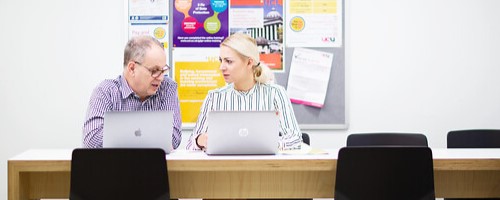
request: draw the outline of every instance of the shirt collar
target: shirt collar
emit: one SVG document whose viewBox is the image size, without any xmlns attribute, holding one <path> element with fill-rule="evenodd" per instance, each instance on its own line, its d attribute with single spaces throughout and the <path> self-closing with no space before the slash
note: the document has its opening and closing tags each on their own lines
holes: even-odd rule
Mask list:
<svg viewBox="0 0 500 200">
<path fill-rule="evenodd" d="M 132 95 L 138 98 L 140 97 L 130 88 L 130 87 L 128 83 L 125 78 L 121 75 L 119 77 L 120 81 L 120 85 L 122 89 L 121 91 L 122 95 L 122 98 L 125 99 Z M 161 84 L 159 89 L 152 95 L 147 98 L 148 99 L 152 97 L 157 95 L 160 91 L 163 91 L 162 87 L 167 87 L 164 85 L 168 85 L 164 79 Z"/>
<path fill-rule="evenodd" d="M 130 87 L 126 80 L 123 76 L 120 75 L 119 77 L 120 83 L 121 88 L 122 98 L 125 99 L 129 97 L 131 95 L 137 96 Z"/>
<path fill-rule="evenodd" d="M 245 95 L 253 95 L 251 94 L 255 93 L 256 89 L 260 83 L 258 82 L 256 82 L 252 88 L 250 90 L 246 91 L 239 91 L 234 88 L 234 83 L 231 83 L 232 87 L 232 89 L 238 94 L 243 95 L 247 96 Z"/>
</svg>

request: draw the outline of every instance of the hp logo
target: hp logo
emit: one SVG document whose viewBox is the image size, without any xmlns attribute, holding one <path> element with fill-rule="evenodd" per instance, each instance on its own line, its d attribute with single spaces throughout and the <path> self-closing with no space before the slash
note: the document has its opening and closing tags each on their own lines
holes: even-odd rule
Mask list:
<svg viewBox="0 0 500 200">
<path fill-rule="evenodd" d="M 247 128 L 240 128 L 238 132 L 239 136 L 244 137 L 248 136 L 249 132 Z"/>
</svg>

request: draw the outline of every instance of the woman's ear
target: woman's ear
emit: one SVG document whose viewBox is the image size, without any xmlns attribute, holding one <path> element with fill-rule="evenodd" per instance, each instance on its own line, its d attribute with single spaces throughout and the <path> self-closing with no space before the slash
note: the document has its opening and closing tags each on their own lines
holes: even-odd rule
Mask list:
<svg viewBox="0 0 500 200">
<path fill-rule="evenodd" d="M 254 61 L 251 57 L 250 59 L 249 57 L 247 65 L 251 66 L 252 68 L 254 65 Z"/>
</svg>

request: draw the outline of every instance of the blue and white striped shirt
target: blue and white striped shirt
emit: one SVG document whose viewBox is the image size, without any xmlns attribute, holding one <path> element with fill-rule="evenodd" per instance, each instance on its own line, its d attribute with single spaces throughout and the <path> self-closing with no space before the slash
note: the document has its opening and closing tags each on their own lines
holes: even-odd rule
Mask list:
<svg viewBox="0 0 500 200">
<path fill-rule="evenodd" d="M 231 83 L 222 88 L 211 90 L 207 95 L 202 106 L 197 122 L 191 135 L 186 148 L 192 150 L 200 149 L 196 144 L 196 138 L 199 134 L 206 133 L 209 126 L 207 120 L 209 111 L 248 111 L 253 110 L 258 111 L 271 110 L 279 112 L 279 124 L 280 137 L 278 147 L 280 149 L 299 149 L 302 141 L 301 136 L 301 132 L 294 114 L 292 106 L 285 90 L 281 85 L 271 84 L 256 83 L 253 88 L 246 92 L 238 91 L 234 89 L 234 85 Z"/>
<path fill-rule="evenodd" d="M 172 143 L 175 150 L 180 145 L 181 139 L 181 121 L 178 94 L 177 93 L 177 83 L 167 77 L 165 77 L 156 93 L 142 102 L 129 86 L 123 76 L 119 76 L 115 79 L 107 79 L 100 83 L 94 90 L 90 99 L 88 109 L 83 128 L 83 146 L 87 148 L 99 148 L 103 146 L 103 136 L 104 114 L 108 111 L 141 111 L 172 110 L 174 119 L 173 126 Z"/>
</svg>

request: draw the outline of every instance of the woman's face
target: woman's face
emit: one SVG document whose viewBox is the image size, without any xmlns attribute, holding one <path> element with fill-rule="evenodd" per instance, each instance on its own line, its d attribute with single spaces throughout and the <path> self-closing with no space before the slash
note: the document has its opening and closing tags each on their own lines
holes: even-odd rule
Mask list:
<svg viewBox="0 0 500 200">
<path fill-rule="evenodd" d="M 220 69 L 223 75 L 226 82 L 229 83 L 234 83 L 236 84 L 240 82 L 251 80 L 253 79 L 253 75 L 252 62 L 249 58 L 244 58 L 234 50 L 226 46 L 222 45 L 220 48 L 220 54 L 219 58 L 221 63 L 220 64 Z"/>
</svg>

